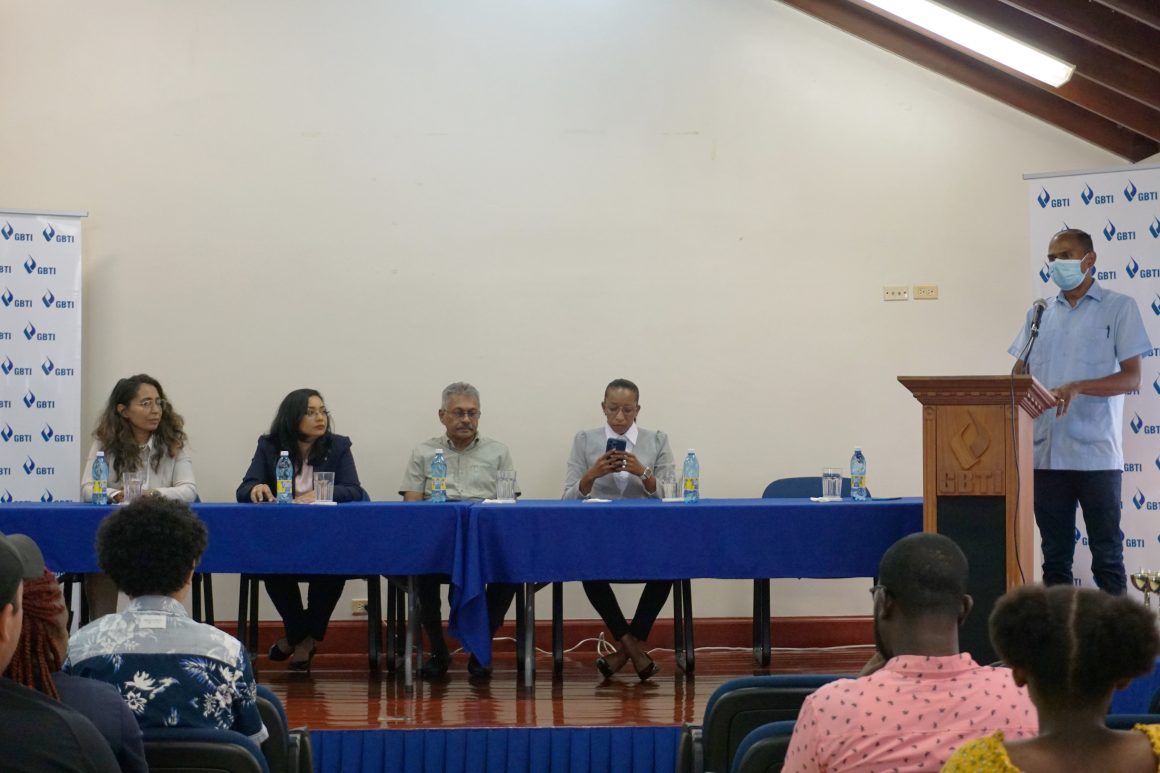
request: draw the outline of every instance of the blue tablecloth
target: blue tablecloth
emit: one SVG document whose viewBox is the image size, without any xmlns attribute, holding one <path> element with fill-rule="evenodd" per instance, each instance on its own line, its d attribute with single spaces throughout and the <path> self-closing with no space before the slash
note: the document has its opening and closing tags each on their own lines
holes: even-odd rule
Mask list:
<svg viewBox="0 0 1160 773">
<path fill-rule="evenodd" d="M 449 574 L 456 589 L 450 615 L 450 631 L 485 664 L 490 662 L 491 647 L 484 590 L 486 582 L 539 582 L 593 579 L 624 580 L 648 579 L 801 577 L 816 578 L 874 576 L 880 557 L 895 540 L 922 529 L 922 502 L 918 498 L 882 501 L 815 503 L 802 499 L 706 500 L 693 505 L 634 500 L 603 503 L 577 501 L 522 501 L 515 504 L 349 503 L 333 506 L 226 504 L 199 503 L 193 507 L 206 524 L 211 538 L 199 569 L 206 572 L 371 575 Z M 39 543 L 51 570 L 76 572 L 95 571 L 94 537 L 98 523 L 112 508 L 72 503 L 14 503 L 0 506 L 0 532 L 29 534 Z"/>
</svg>

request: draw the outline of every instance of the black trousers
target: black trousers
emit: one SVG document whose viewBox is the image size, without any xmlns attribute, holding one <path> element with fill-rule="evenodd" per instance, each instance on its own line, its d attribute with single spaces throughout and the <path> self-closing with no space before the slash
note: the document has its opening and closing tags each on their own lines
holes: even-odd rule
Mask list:
<svg viewBox="0 0 1160 773">
<path fill-rule="evenodd" d="M 433 653 L 438 657 L 446 658 L 449 652 L 443 635 L 440 589 L 441 584 L 450 584 L 450 576 L 441 574 L 417 576 L 416 581 L 420 611 L 420 622 L 431 643 Z M 501 626 L 517 592 L 518 586 L 514 584 L 500 583 L 488 583 L 486 589 L 486 596 L 490 632 L 493 637 Z M 454 591 L 453 585 L 449 590 L 449 601 Z"/>
<path fill-rule="evenodd" d="M 267 593 L 283 620 L 286 638 L 290 645 L 296 645 L 308 636 L 319 642 L 324 639 L 331 616 L 342 594 L 346 581 L 346 577 L 326 575 L 272 575 L 264 577 Z M 300 581 L 309 583 L 307 604 L 304 609 L 298 585 Z"/>
<path fill-rule="evenodd" d="M 1075 528 L 1075 516 L 1077 505 L 1082 509 L 1092 560 L 1091 568 L 1096 584 L 1101 590 L 1118 595 L 1126 592 L 1126 574 L 1123 555 L 1123 538 L 1120 531 L 1122 471 L 1034 470 L 1034 506 L 1036 522 L 1041 532 L 1043 560 L 1043 580 L 1046 585 L 1071 584 L 1074 551 L 1078 533 Z"/>
<path fill-rule="evenodd" d="M 588 598 L 614 637 L 618 641 L 626 634 L 630 633 L 639 640 L 646 641 L 653 625 L 667 599 L 672 587 L 672 581 L 652 581 L 646 582 L 631 623 L 626 620 L 609 582 L 605 581 L 585 581 L 582 586 Z"/>
</svg>

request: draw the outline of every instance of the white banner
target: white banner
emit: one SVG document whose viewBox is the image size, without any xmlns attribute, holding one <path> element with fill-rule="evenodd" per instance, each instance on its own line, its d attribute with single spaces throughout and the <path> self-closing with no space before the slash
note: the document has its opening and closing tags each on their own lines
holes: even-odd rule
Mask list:
<svg viewBox="0 0 1160 773">
<path fill-rule="evenodd" d="M 0 450 L 0 502 L 74 500 L 79 496 L 81 368 L 81 213 L 33 213 L 0 211 Z"/>
<path fill-rule="evenodd" d="M 1033 298 L 1053 295 L 1059 290 L 1051 283 L 1045 257 L 1051 235 L 1064 228 L 1079 228 L 1092 235 L 1097 256 L 1096 279 L 1101 285 L 1134 298 L 1139 305 L 1152 345 L 1160 345 L 1160 167 L 1027 176 L 1030 205 L 1030 250 L 1033 273 Z M 1160 569 L 1160 358 L 1160 348 L 1154 348 L 1143 360 L 1141 388 L 1125 397 L 1123 444 L 1125 460 L 1121 504 L 1125 562 L 1129 574 L 1140 569 Z M 1090 556 L 1082 518 L 1077 517 L 1074 575 L 1083 586 L 1094 587 L 1090 569 Z M 1017 320 L 1012 327 L 1012 337 L 1019 324 Z"/>
</svg>

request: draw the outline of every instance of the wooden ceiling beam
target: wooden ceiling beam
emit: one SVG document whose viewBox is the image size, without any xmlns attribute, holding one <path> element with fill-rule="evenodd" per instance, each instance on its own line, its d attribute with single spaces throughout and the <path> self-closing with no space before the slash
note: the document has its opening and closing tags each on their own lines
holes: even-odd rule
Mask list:
<svg viewBox="0 0 1160 773">
<path fill-rule="evenodd" d="M 966 16 L 1075 65 L 1078 73 L 1104 86 L 1156 109 L 1160 109 L 1160 78 L 1149 68 L 1058 27 L 1003 3 L 998 3 L 993 0 L 940 0 L 941 4 Z"/>
<path fill-rule="evenodd" d="M 1160 5 L 1153 0 L 1095 0 L 1100 4 L 1132 18 L 1139 22 L 1160 30 Z"/>
<path fill-rule="evenodd" d="M 1160 32 L 1095 2 L 1078 2 L 1074 0 L 1000 0 L 1008 5 L 1017 8 L 1110 50 L 1121 54 L 1160 72 Z"/>
<path fill-rule="evenodd" d="M 814 17 L 931 70 L 1043 120 L 1126 159 L 1135 162 L 1160 152 L 1160 143 L 1074 104 L 1063 97 L 1028 84 L 1009 74 L 902 26 L 855 3 L 831 0 L 780 0 L 784 4 L 798 9 Z"/>
</svg>

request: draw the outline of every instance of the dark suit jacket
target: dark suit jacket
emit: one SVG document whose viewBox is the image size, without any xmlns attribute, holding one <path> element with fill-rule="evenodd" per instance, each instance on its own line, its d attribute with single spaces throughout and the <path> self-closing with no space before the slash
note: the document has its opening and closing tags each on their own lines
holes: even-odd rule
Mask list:
<svg viewBox="0 0 1160 773">
<path fill-rule="evenodd" d="M 325 456 L 314 464 L 314 472 L 335 472 L 334 497 L 336 502 L 359 501 L 369 500 L 369 496 L 360 484 L 351 449 L 352 443 L 347 436 L 331 435 L 331 447 Z M 237 502 L 249 502 L 251 489 L 257 484 L 265 484 L 274 489 L 277 481 L 275 467 L 281 451 L 267 436 L 260 436 L 254 456 L 242 482 L 236 492 Z"/>
<path fill-rule="evenodd" d="M 123 699 L 115 686 L 106 682 L 67 674 L 58 671 L 51 675 L 60 696 L 61 702 L 89 719 L 109 744 L 120 765 L 122 773 L 148 773 L 148 767 L 145 757 L 142 732 L 133 713 Z"/>
</svg>

